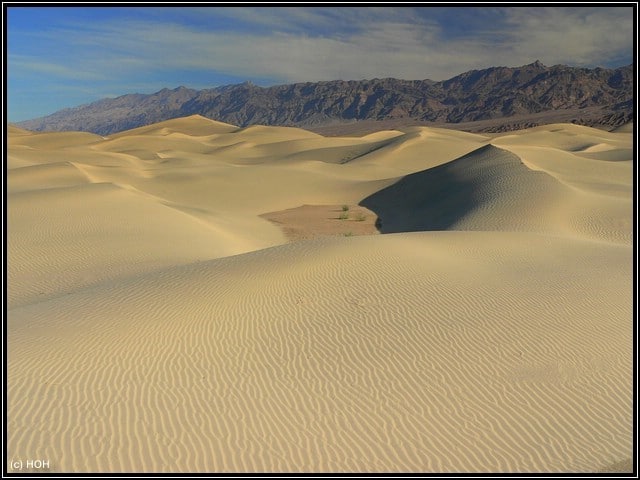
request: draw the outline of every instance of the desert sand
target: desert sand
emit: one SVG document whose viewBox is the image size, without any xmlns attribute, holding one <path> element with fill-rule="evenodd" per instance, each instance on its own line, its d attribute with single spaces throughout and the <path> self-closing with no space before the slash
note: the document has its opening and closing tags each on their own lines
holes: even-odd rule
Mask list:
<svg viewBox="0 0 640 480">
<path fill-rule="evenodd" d="M 257 126 L 241 128 L 192 115 L 106 137 L 85 133 L 35 133 L 8 127 L 7 188 L 7 374 L 7 453 L 9 461 L 46 460 L 52 472 L 593 472 L 630 470 L 633 453 L 633 128 L 608 132 L 566 123 L 501 134 L 482 135 L 429 127 L 408 127 L 356 137 L 324 137 L 301 129 Z"/>
</svg>

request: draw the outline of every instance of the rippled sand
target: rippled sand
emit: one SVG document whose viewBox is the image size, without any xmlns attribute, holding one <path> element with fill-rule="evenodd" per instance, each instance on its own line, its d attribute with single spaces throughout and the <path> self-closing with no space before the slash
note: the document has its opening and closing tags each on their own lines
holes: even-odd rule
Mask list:
<svg viewBox="0 0 640 480">
<path fill-rule="evenodd" d="M 84 133 L 33 133 L 9 127 L 7 164 L 8 340 L 8 460 L 47 459 L 52 472 L 585 472 L 629 470 L 632 454 L 633 154 L 631 129 L 608 132 L 563 123 L 491 136 L 414 126 L 360 137 L 324 137 L 299 129 L 275 127 L 238 128 L 194 115 L 105 137 Z"/>
</svg>

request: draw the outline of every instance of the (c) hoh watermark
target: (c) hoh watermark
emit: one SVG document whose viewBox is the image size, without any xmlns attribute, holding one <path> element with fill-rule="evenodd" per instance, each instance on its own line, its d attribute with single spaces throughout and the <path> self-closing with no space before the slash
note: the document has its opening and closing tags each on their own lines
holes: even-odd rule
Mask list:
<svg viewBox="0 0 640 480">
<path fill-rule="evenodd" d="M 49 470 L 51 467 L 49 459 L 29 459 L 25 460 L 17 459 L 12 459 L 9 463 L 11 470 L 18 471 L 27 470 L 31 471 L 44 470 Z"/>
</svg>

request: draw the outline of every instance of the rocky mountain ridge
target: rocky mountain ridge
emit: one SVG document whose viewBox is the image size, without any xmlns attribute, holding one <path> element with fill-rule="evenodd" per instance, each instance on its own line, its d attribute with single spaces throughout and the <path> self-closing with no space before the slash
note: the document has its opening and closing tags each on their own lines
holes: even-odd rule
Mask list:
<svg viewBox="0 0 640 480">
<path fill-rule="evenodd" d="M 385 121 L 451 124 L 491 121 L 493 131 L 508 130 L 523 123 L 521 119 L 530 116 L 544 117 L 545 112 L 585 125 L 613 128 L 633 120 L 634 112 L 633 65 L 612 69 L 599 68 L 589 69 L 559 65 L 548 67 L 537 61 L 521 67 L 495 67 L 463 73 L 445 81 L 384 79 L 349 81 L 340 80 L 261 87 L 250 82 L 202 90 L 180 87 L 171 90 L 166 88 L 152 94 L 129 94 L 59 111 L 49 116 L 17 123 L 19 127 L 37 131 L 86 131 L 105 135 L 165 120 L 194 114 L 243 127 L 255 124 L 293 126 L 311 129 L 362 121 Z"/>
</svg>

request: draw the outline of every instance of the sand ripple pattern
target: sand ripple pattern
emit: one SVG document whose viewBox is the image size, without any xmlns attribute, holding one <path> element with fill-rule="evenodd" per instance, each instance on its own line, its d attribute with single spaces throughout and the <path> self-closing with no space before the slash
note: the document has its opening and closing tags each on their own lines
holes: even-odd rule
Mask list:
<svg viewBox="0 0 640 480">
<path fill-rule="evenodd" d="M 309 241 L 157 272 L 138 279 L 88 289 L 42 303 L 13 309 L 9 321 L 9 456 L 43 455 L 55 460 L 57 471 L 365 472 L 386 471 L 462 472 L 589 471 L 629 456 L 632 433 L 632 397 L 625 381 L 631 374 L 631 249 L 611 244 L 605 258 L 598 260 L 602 244 L 554 237 L 509 233 L 499 242 L 485 232 L 436 232 Z M 608 278 L 595 289 L 592 278 Z"/>
<path fill-rule="evenodd" d="M 491 137 L 418 126 L 360 137 L 327 138 L 299 129 L 254 126 L 244 129 L 192 115 L 103 138 L 89 133 L 36 133 L 8 129 L 7 460 L 47 459 L 53 472 L 211 473 L 238 472 L 589 472 L 628 469 L 633 447 L 633 190 L 632 131 L 604 132 L 575 125 L 553 125 Z M 310 205 L 355 205 L 365 200 L 382 219 L 382 235 L 314 238 L 289 244 L 282 230 L 259 215 Z"/>
</svg>

